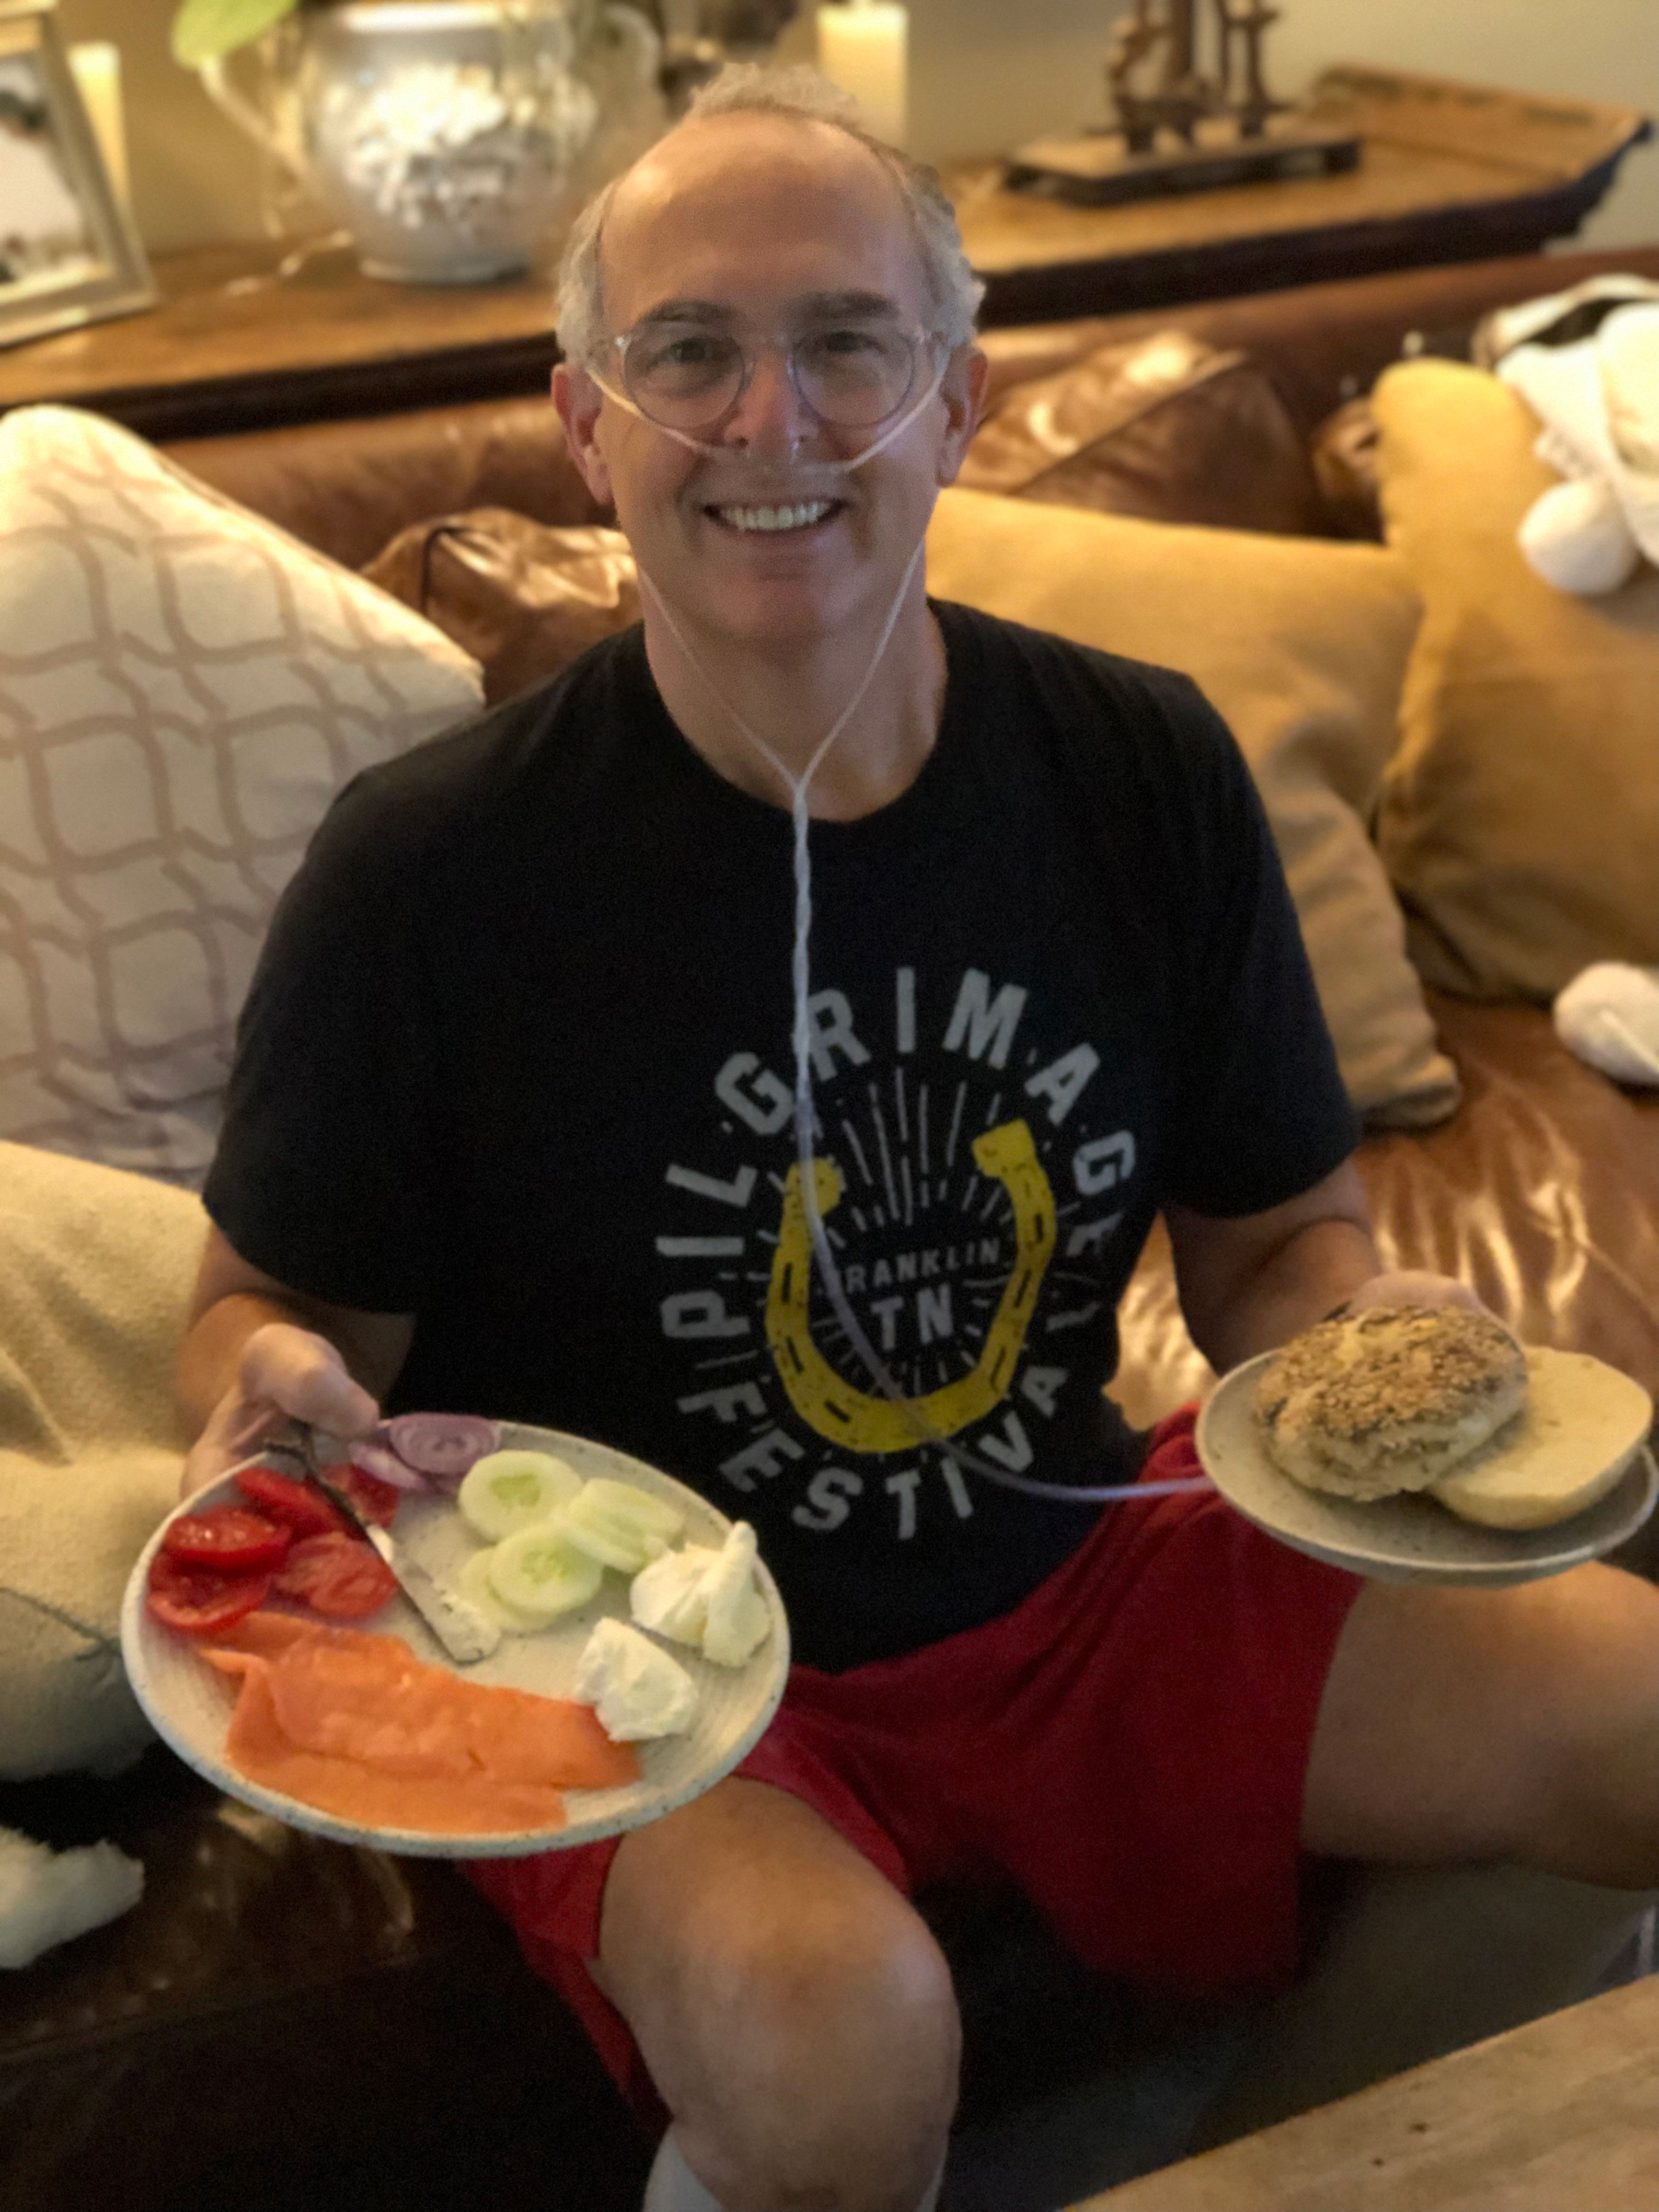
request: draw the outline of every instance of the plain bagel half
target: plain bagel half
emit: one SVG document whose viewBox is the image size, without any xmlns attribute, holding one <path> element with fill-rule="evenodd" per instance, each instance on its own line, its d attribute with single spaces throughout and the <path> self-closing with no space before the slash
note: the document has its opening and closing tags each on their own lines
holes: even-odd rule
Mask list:
<svg viewBox="0 0 1659 2212">
<path fill-rule="evenodd" d="M 1653 1419 L 1653 1402 L 1641 1385 L 1589 1354 L 1530 1347 L 1528 1396 L 1517 1419 L 1431 1488 L 1434 1498 L 1462 1519 L 1500 1529 L 1529 1529 L 1552 1526 L 1586 1509 L 1614 1488 L 1646 1441 Z"/>
</svg>

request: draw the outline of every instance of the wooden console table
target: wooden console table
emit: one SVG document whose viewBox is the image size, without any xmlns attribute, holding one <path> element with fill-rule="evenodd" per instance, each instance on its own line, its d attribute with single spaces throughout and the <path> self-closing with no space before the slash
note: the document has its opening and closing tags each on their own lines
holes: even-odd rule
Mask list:
<svg viewBox="0 0 1659 2212">
<path fill-rule="evenodd" d="M 1659 1977 L 1651 1976 L 1417 2069 L 1355 2095 L 1091 2198 L 1073 2212 L 1651 2212 L 1659 2203 Z"/>
<path fill-rule="evenodd" d="M 1000 190 L 1000 167 L 970 164 L 950 174 L 970 259 L 987 281 L 986 322 L 1005 324 L 1141 309 L 1402 268 L 1527 252 L 1572 231 L 1607 189 L 1621 157 L 1650 128 L 1635 110 L 1516 95 L 1352 68 L 1326 74 L 1314 112 L 1363 131 L 1366 157 L 1351 173 L 1247 185 L 1112 209 L 1088 210 Z M 344 246 L 316 252 L 278 282 L 276 246 L 210 246 L 157 258 L 161 303 L 146 313 L 0 349 L 0 409 L 40 400 L 94 407 L 158 441 L 544 390 L 556 353 L 548 281 L 451 288 L 398 285 L 363 276 Z"/>
<path fill-rule="evenodd" d="M 1408 268 L 1537 252 L 1550 240 L 1571 234 L 1605 195 L 1626 153 L 1651 133 L 1649 120 L 1632 108 L 1494 90 L 1347 64 L 1325 71 L 1309 98 L 1310 119 L 1360 134 L 1364 157 L 1352 172 L 1241 185 L 1097 210 L 1002 189 L 1000 162 L 965 163 L 946 173 L 970 261 L 987 283 L 986 323 L 1025 323 L 1110 313 Z"/>
<path fill-rule="evenodd" d="M 160 303 L 145 313 L 0 350 L 0 409 L 41 400 L 94 408 L 156 441 L 544 390 L 556 354 L 550 282 L 422 288 L 363 276 L 349 249 L 338 245 L 310 253 L 288 278 L 275 276 L 282 250 L 270 245 L 205 246 L 155 258 Z"/>
</svg>

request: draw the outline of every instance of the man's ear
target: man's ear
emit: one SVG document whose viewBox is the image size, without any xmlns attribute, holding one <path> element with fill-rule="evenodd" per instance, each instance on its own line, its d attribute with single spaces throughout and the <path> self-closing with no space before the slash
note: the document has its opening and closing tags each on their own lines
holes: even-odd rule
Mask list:
<svg viewBox="0 0 1659 2212">
<path fill-rule="evenodd" d="M 602 507 L 615 505 L 608 467 L 597 440 L 597 429 L 605 398 L 599 386 L 586 370 L 562 362 L 554 368 L 551 395 L 566 434 L 568 449 L 592 495 Z"/>
<path fill-rule="evenodd" d="M 953 483 L 981 418 L 989 374 L 989 362 L 975 345 L 960 348 L 949 362 L 940 385 L 940 396 L 946 407 L 946 432 L 940 452 L 937 482 L 943 487 Z"/>
</svg>

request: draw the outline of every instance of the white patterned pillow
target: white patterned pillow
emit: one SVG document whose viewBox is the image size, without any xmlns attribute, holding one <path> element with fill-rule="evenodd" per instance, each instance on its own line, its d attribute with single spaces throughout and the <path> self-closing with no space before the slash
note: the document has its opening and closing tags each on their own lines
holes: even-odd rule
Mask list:
<svg viewBox="0 0 1659 2212">
<path fill-rule="evenodd" d="M 0 1136 L 198 1185 L 214 1150 L 236 1017 L 274 905 L 332 796 L 356 774 L 470 716 L 483 701 L 477 664 L 392 597 L 190 477 L 135 436 L 88 413 L 43 405 L 0 419 Z"/>
</svg>

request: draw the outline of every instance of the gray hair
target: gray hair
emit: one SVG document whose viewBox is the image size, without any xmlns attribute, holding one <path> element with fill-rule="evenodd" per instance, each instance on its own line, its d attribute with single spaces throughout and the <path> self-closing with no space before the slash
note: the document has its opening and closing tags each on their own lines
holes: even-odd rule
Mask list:
<svg viewBox="0 0 1659 2212">
<path fill-rule="evenodd" d="M 700 121 L 734 114 L 777 115 L 802 123 L 821 123 L 841 131 L 878 158 L 897 184 L 914 229 L 935 319 L 935 334 L 953 351 L 971 340 L 984 288 L 965 258 L 953 209 L 935 170 L 878 138 L 863 125 L 856 102 L 811 68 L 731 64 L 696 95 L 684 120 Z M 557 278 L 556 320 L 560 346 L 568 361 L 582 367 L 595 361 L 605 333 L 600 244 L 605 220 L 623 177 L 610 181 L 583 210 L 568 238 Z"/>
</svg>

